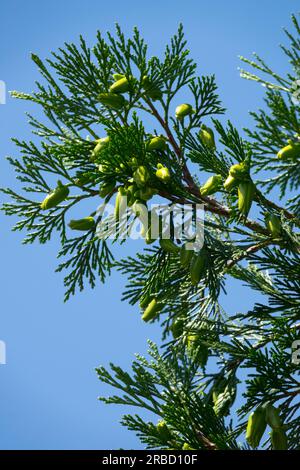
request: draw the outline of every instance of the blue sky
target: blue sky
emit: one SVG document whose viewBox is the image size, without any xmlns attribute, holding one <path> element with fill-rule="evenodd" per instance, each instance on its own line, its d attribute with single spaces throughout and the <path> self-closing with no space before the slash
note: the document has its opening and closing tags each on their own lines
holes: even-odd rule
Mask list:
<svg viewBox="0 0 300 470">
<path fill-rule="evenodd" d="M 10 233 L 13 220 L 1 214 L 2 236 L 0 274 L 1 296 L 0 338 L 7 344 L 7 366 L 0 365 L 0 449 L 74 449 L 141 448 L 137 438 L 117 424 L 124 410 L 97 402 L 97 396 L 108 391 L 97 379 L 93 368 L 111 361 L 128 368 L 136 352 L 146 352 L 146 338 L 159 340 L 159 327 L 142 324 L 138 310 L 119 301 L 126 281 L 115 272 L 105 286 L 100 285 L 93 291 L 88 288 L 67 303 L 63 303 L 63 275 L 54 273 L 57 263 L 56 256 L 59 246 L 56 240 L 47 245 L 21 246 L 22 234 Z M 176 30 L 179 22 L 183 22 L 191 54 L 198 64 L 199 73 L 215 73 L 221 96 L 231 119 L 240 128 L 252 124 L 247 112 L 262 105 L 263 89 L 257 85 L 240 79 L 237 68 L 239 64 L 238 53 L 249 57 L 254 50 L 280 71 L 286 70 L 286 62 L 277 45 L 285 40 L 281 28 L 289 25 L 290 13 L 297 12 L 298 2 L 289 0 L 281 1 L 195 1 L 183 2 L 166 0 L 158 2 L 74 0 L 40 2 L 33 0 L 27 2 L 10 0 L 1 4 L 1 32 L 0 79 L 6 82 L 8 90 L 32 91 L 39 76 L 29 56 L 32 51 L 44 58 L 66 42 L 76 41 L 81 33 L 92 46 L 97 30 L 113 30 L 115 22 L 119 22 L 126 34 L 137 25 L 149 44 L 151 54 L 160 54 L 165 44 Z M 0 186 L 16 187 L 15 176 L 5 159 L 5 155 L 16 155 L 16 150 L 10 140 L 12 136 L 28 139 L 31 133 L 24 114 L 28 110 L 40 115 L 39 110 L 27 103 L 7 98 L 7 105 L 0 105 L 1 138 L 0 143 L 1 166 Z M 224 305 L 236 311 L 245 306 L 245 292 L 235 290 L 234 305 L 224 298 Z M 252 293 L 247 292 L 247 305 L 256 300 Z M 137 246 L 126 247 L 126 252 L 133 253 Z M 121 250 L 116 249 L 116 254 L 121 256 Z"/>
</svg>

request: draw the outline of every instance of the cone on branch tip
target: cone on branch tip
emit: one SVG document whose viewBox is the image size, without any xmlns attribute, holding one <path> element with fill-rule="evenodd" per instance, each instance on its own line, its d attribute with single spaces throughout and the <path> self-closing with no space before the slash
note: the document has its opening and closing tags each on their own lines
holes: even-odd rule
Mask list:
<svg viewBox="0 0 300 470">
<path fill-rule="evenodd" d="M 264 407 L 265 417 L 267 424 L 273 429 L 281 428 L 284 425 L 280 416 L 280 412 L 278 408 L 274 407 L 271 403 L 267 403 Z"/>
<path fill-rule="evenodd" d="M 168 168 L 163 166 L 162 164 L 158 164 L 157 167 L 158 168 L 156 172 L 156 177 L 159 179 L 164 183 L 166 183 L 170 180 L 171 176 Z"/>
<path fill-rule="evenodd" d="M 169 429 L 169 428 L 164 420 L 160 420 L 162 421 L 159 421 L 156 427 L 159 435 L 162 439 L 163 441 L 167 442 L 171 440 L 172 439 L 172 435 Z"/>
<path fill-rule="evenodd" d="M 238 208 L 240 213 L 246 217 L 247 217 L 251 207 L 255 194 L 255 186 L 251 179 L 248 181 L 244 181 L 239 183 L 238 190 Z"/>
<path fill-rule="evenodd" d="M 198 254 L 195 254 L 193 258 L 191 263 L 190 270 L 191 281 L 193 285 L 197 285 L 200 281 L 203 276 L 204 276 L 207 266 L 207 253 L 206 251 L 203 247 Z"/>
<path fill-rule="evenodd" d="M 233 177 L 234 176 L 229 175 L 228 176 L 225 181 L 223 187 L 224 185 L 224 189 L 229 192 L 238 185 L 238 180 Z"/>
<path fill-rule="evenodd" d="M 272 448 L 274 450 L 287 450 L 288 448 L 288 441 L 286 433 L 284 429 L 282 428 L 274 428 L 270 433 Z"/>
<path fill-rule="evenodd" d="M 89 216 L 90 217 L 81 218 L 83 219 L 71 220 L 68 225 L 70 229 L 80 231 L 87 231 L 92 230 L 95 226 L 95 222 L 94 218 Z"/>
<path fill-rule="evenodd" d="M 176 107 L 175 114 L 176 118 L 179 120 L 183 120 L 184 117 L 191 115 L 195 113 L 195 111 L 192 106 L 192 105 L 185 103 Z"/>
<path fill-rule="evenodd" d="M 148 181 L 150 176 L 148 171 L 146 167 L 144 166 L 139 166 L 135 171 L 133 174 L 133 179 L 137 186 L 141 187 L 145 186 Z"/>
<path fill-rule="evenodd" d="M 166 138 L 163 136 L 154 136 L 148 141 L 146 147 L 147 151 L 151 151 L 160 150 L 162 151 L 166 149 L 167 147 Z"/>
<path fill-rule="evenodd" d="M 159 314 L 161 310 L 162 306 L 159 301 L 155 298 L 153 299 L 152 299 L 145 309 L 142 316 L 142 320 L 146 322 L 148 322 L 156 318 Z"/>
<path fill-rule="evenodd" d="M 206 196 L 211 195 L 218 191 L 220 189 L 222 182 L 222 176 L 220 175 L 213 175 L 205 182 L 203 186 L 200 187 L 200 192 L 201 196 Z"/>
<path fill-rule="evenodd" d="M 271 235 L 275 238 L 281 237 L 280 236 L 282 232 L 282 227 L 280 218 L 277 215 L 273 214 L 266 214 L 265 217 L 265 223 L 268 230 Z"/>
<path fill-rule="evenodd" d="M 177 253 L 181 250 L 180 249 L 172 240 L 168 239 L 160 238 L 159 243 L 161 248 L 165 251 L 169 253 Z"/>
<path fill-rule="evenodd" d="M 212 150 L 215 150 L 216 148 L 214 133 L 212 129 L 203 124 L 198 134 L 200 139 L 203 144 Z"/>
<path fill-rule="evenodd" d="M 98 96 L 99 102 L 104 105 L 115 110 L 117 110 L 121 109 L 125 105 L 126 101 L 124 97 L 120 94 L 114 93 L 100 93 Z"/>
<path fill-rule="evenodd" d="M 186 244 L 187 243 L 183 244 L 180 250 L 180 262 L 183 267 L 188 267 L 190 264 L 194 254 L 194 251 L 189 249 L 188 250 Z"/>
<path fill-rule="evenodd" d="M 183 333 L 184 324 L 184 320 L 180 318 L 176 318 L 172 323 L 170 327 L 170 330 L 172 334 L 174 339 L 176 339 L 180 337 Z"/>
<path fill-rule="evenodd" d="M 111 182 L 102 183 L 99 189 L 99 194 L 101 198 L 104 198 L 114 190 L 116 183 L 115 181 L 111 181 Z"/>
<path fill-rule="evenodd" d="M 40 206 L 42 210 L 47 210 L 55 207 L 65 200 L 68 196 L 69 194 L 69 190 L 68 186 L 61 184 L 63 183 L 59 180 L 57 183 L 57 187 L 47 195 L 43 201 L 41 202 Z"/>
<path fill-rule="evenodd" d="M 288 145 L 287 145 L 281 149 L 279 151 L 277 154 L 277 158 L 284 161 L 292 160 L 296 160 L 299 159 L 300 155 L 300 142 L 298 143 L 293 142 L 292 140 L 288 140 Z"/>
<path fill-rule="evenodd" d="M 128 79 L 124 76 L 115 81 L 110 87 L 109 90 L 110 93 L 114 93 L 119 94 L 128 92 L 130 88 L 130 85 Z"/>
<path fill-rule="evenodd" d="M 96 145 L 92 152 L 92 158 L 94 158 L 100 155 L 100 154 L 109 144 L 110 140 L 109 136 L 106 136 L 95 141 Z"/>
<path fill-rule="evenodd" d="M 246 439 L 249 445 L 253 448 L 257 448 L 259 445 L 267 425 L 264 408 L 261 406 L 254 411 L 249 415 L 246 432 Z"/>
</svg>

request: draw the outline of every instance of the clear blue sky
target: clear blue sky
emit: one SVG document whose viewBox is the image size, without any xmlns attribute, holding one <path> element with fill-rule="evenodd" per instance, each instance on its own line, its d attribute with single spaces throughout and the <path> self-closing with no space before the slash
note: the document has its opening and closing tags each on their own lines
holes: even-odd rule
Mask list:
<svg viewBox="0 0 300 470">
<path fill-rule="evenodd" d="M 124 410 L 99 403 L 96 396 L 108 392 L 94 374 L 94 367 L 112 361 L 128 368 L 135 352 L 145 353 L 147 337 L 156 340 L 160 337 L 158 327 L 142 324 L 138 311 L 119 301 L 126 280 L 115 273 L 105 286 L 99 285 L 93 292 L 88 288 L 67 303 L 63 303 L 63 276 L 54 273 L 58 244 L 56 240 L 47 245 L 21 246 L 22 235 L 9 232 L 13 220 L 1 214 L 2 233 L 0 275 L 1 299 L 0 338 L 7 343 L 7 365 L 0 367 L 0 449 L 73 449 L 142 448 L 135 436 L 121 427 L 118 422 Z M 241 128 L 252 123 L 247 113 L 262 104 L 263 91 L 259 86 L 240 79 L 237 69 L 239 65 L 237 54 L 248 56 L 255 50 L 280 71 L 286 68 L 286 63 L 277 46 L 284 38 L 280 28 L 289 25 L 289 15 L 300 7 L 297 1 L 217 1 L 191 0 L 187 2 L 166 0 L 149 2 L 116 0 L 111 2 L 95 0 L 35 1 L 10 0 L 1 3 L 1 30 L 0 79 L 5 81 L 9 90 L 33 91 L 38 74 L 29 57 L 30 52 L 35 52 L 43 58 L 66 42 L 77 41 L 80 33 L 93 45 L 96 30 L 112 30 L 117 20 L 127 34 L 137 24 L 150 46 L 152 54 L 159 54 L 168 39 L 176 30 L 179 22 L 183 22 L 191 53 L 198 63 L 200 73 L 215 73 L 223 101 L 228 110 L 228 116 Z M 0 186 L 16 186 L 15 177 L 4 156 L 17 154 L 10 140 L 10 136 L 27 139 L 31 136 L 24 113 L 32 109 L 28 103 L 8 98 L 6 105 L 0 106 L 1 137 L 0 144 L 1 165 Z M 225 298 L 224 303 L 235 311 L 242 308 L 245 294 L 234 297 L 234 306 Z M 128 246 L 128 253 L 134 251 L 136 247 Z M 248 298 L 249 305 L 256 299 L 252 296 Z"/>
</svg>

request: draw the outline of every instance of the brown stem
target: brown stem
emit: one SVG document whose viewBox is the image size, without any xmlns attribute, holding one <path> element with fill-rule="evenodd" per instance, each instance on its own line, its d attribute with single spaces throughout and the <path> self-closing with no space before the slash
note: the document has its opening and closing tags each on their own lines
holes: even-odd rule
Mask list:
<svg viewBox="0 0 300 470">
<path fill-rule="evenodd" d="M 170 142 L 178 158 L 181 158 L 182 154 L 181 150 L 174 138 L 172 133 L 168 125 L 160 115 L 150 100 L 146 100 L 147 103 L 152 113 L 157 119 L 160 123 L 162 127 L 165 131 Z"/>
<path fill-rule="evenodd" d="M 295 215 L 286 209 L 280 206 L 266 198 L 261 192 L 262 191 L 257 190 L 258 197 L 258 201 L 260 199 L 263 203 L 264 204 L 269 207 L 274 209 L 279 212 L 283 212 L 286 218 L 289 219 L 293 219 L 299 223 L 300 223 L 300 222 Z"/>
<path fill-rule="evenodd" d="M 199 200 L 205 204 L 205 209 L 210 212 L 229 218 L 231 215 L 231 211 L 227 208 L 214 199 L 209 197 L 205 197 L 201 196 L 200 191 L 193 178 L 185 162 L 183 164 L 183 176 L 188 186 L 189 191 L 197 197 L 199 198 Z M 152 113 L 160 123 L 162 127 L 165 131 L 168 138 L 173 148 L 175 153 L 179 159 L 182 159 L 182 154 L 181 150 L 176 141 L 168 125 L 165 121 L 161 116 L 151 101 L 147 99 L 145 99 Z M 268 231 L 262 226 L 258 223 L 254 221 L 247 219 L 243 224 L 253 231 L 260 233 L 264 235 L 268 235 Z"/>
<path fill-rule="evenodd" d="M 275 240 L 266 240 L 262 242 L 255 245 L 252 245 L 248 248 L 236 258 L 234 259 L 228 260 L 227 265 L 228 268 L 230 268 L 243 259 L 265 247 L 271 244 L 277 243 L 275 241 Z"/>
<path fill-rule="evenodd" d="M 217 445 L 209 440 L 202 432 L 198 430 L 196 433 L 198 439 L 201 444 L 208 450 L 218 450 L 218 449 Z"/>
</svg>

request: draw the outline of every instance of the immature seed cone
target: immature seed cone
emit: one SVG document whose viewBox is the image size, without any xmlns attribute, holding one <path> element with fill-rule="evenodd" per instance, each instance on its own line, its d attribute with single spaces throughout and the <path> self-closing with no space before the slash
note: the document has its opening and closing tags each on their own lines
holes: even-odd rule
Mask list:
<svg viewBox="0 0 300 470">
<path fill-rule="evenodd" d="M 212 396 L 213 404 L 215 405 L 217 402 L 219 395 L 223 393 L 226 387 L 228 382 L 225 377 L 221 377 L 216 380 L 212 389 Z"/>
<path fill-rule="evenodd" d="M 203 344 L 199 341 L 200 337 L 196 334 L 190 334 L 187 338 L 187 350 L 188 354 L 193 360 L 193 361 L 198 363 L 201 367 L 205 367 L 206 364 L 208 359 L 209 353 L 209 349 Z"/>
<path fill-rule="evenodd" d="M 115 81 L 117 81 L 125 77 L 125 75 L 120 73 L 114 73 L 112 76 Z"/>
<path fill-rule="evenodd" d="M 213 406 L 215 413 L 218 417 L 228 416 L 230 409 L 234 402 L 236 397 L 236 382 L 232 380 L 229 380 L 223 391 L 219 392 Z"/>
<path fill-rule="evenodd" d="M 220 175 L 214 175 L 209 178 L 208 179 L 200 189 L 200 194 L 203 196 L 207 196 L 215 193 L 220 188 L 222 181 L 222 176 Z"/>
<path fill-rule="evenodd" d="M 202 143 L 208 147 L 213 150 L 215 150 L 216 147 L 215 142 L 214 133 L 212 129 L 208 127 L 203 124 L 200 131 L 199 132 L 199 137 Z"/>
<path fill-rule="evenodd" d="M 180 337 L 182 335 L 184 326 L 184 320 L 179 318 L 174 320 L 170 327 L 170 329 L 172 333 L 174 339 L 176 339 Z"/>
<path fill-rule="evenodd" d="M 162 181 L 163 183 L 167 183 L 170 180 L 171 176 L 168 168 L 166 167 L 161 167 L 157 169 L 156 173 L 156 177 Z"/>
<path fill-rule="evenodd" d="M 127 206 L 127 195 L 126 191 L 124 187 L 119 187 L 118 190 L 116 197 L 115 204 L 114 215 L 116 220 L 119 220 L 120 216 L 120 215 L 124 214 L 125 211 Z"/>
<path fill-rule="evenodd" d="M 137 188 L 136 184 L 132 184 L 127 187 L 126 186 L 127 201 L 128 207 L 131 207 L 133 205 L 137 198 L 135 195 L 137 190 Z"/>
<path fill-rule="evenodd" d="M 165 137 L 161 136 L 156 136 L 152 138 L 150 138 L 152 139 L 148 142 L 146 147 L 148 152 L 149 151 L 162 150 L 162 151 L 166 149 L 167 146 Z"/>
<path fill-rule="evenodd" d="M 151 225 L 150 225 L 144 236 L 146 244 L 149 244 L 147 245 L 154 243 L 156 240 L 156 238 L 153 238 L 153 235 L 151 229 Z"/>
<path fill-rule="evenodd" d="M 139 305 L 142 310 L 145 309 L 152 299 L 152 296 L 149 294 L 142 296 L 140 299 Z"/>
<path fill-rule="evenodd" d="M 99 102 L 108 107 L 116 110 L 121 109 L 124 105 L 126 101 L 124 97 L 122 95 L 114 93 L 100 93 L 98 96 Z"/>
<path fill-rule="evenodd" d="M 92 152 L 92 158 L 94 158 L 100 155 L 100 154 L 109 144 L 110 139 L 107 135 L 106 137 L 98 139 L 96 142 L 96 145 Z"/>
<path fill-rule="evenodd" d="M 194 254 L 194 252 L 193 250 L 189 250 L 186 248 L 186 244 L 183 244 L 180 250 L 180 262 L 183 267 L 187 267 L 189 266 Z"/>
<path fill-rule="evenodd" d="M 142 316 L 142 320 L 146 322 L 148 322 L 154 319 L 158 316 L 161 309 L 161 306 L 159 302 L 154 298 L 154 299 L 150 301 L 150 302 L 146 308 Z"/>
<path fill-rule="evenodd" d="M 87 231 L 93 229 L 95 226 L 95 221 L 93 217 L 86 217 L 81 219 L 75 220 L 71 220 L 68 225 L 69 225 L 70 229 L 74 230 L 83 231 Z"/>
<path fill-rule="evenodd" d="M 266 421 L 269 426 L 273 429 L 276 429 L 282 427 L 283 423 L 281 418 L 280 417 L 280 413 L 278 409 L 274 407 L 271 403 L 267 403 L 264 408 L 265 412 Z"/>
<path fill-rule="evenodd" d="M 287 436 L 283 428 L 277 428 L 272 430 L 270 434 L 271 438 L 272 448 L 274 450 L 287 450 L 288 448 L 288 441 Z"/>
<path fill-rule="evenodd" d="M 139 166 L 135 171 L 133 174 L 133 179 L 136 184 L 140 187 L 141 187 L 145 186 L 148 181 L 150 176 L 148 171 L 146 167 L 144 166 Z"/>
<path fill-rule="evenodd" d="M 246 217 L 247 217 L 251 207 L 255 193 L 255 186 L 254 184 L 251 180 L 249 181 L 240 182 L 238 188 L 238 208 L 241 213 Z"/>
<path fill-rule="evenodd" d="M 137 198 L 143 200 L 143 201 L 147 201 L 152 198 L 152 196 L 158 192 L 155 188 L 147 187 L 145 187 L 138 190 Z"/>
<path fill-rule="evenodd" d="M 172 439 L 172 435 L 165 421 L 164 420 L 160 420 L 162 421 L 159 421 L 156 427 L 160 437 L 165 441 L 167 442 L 171 440 Z"/>
<path fill-rule="evenodd" d="M 200 280 L 203 276 L 206 270 L 207 264 L 207 255 L 204 249 L 200 249 L 202 250 L 198 253 L 200 254 L 195 255 L 193 260 L 192 261 L 190 268 L 191 281 L 193 285 L 197 285 L 200 281 Z"/>
<path fill-rule="evenodd" d="M 99 194 L 101 198 L 104 198 L 114 190 L 115 186 L 115 181 L 111 181 L 111 182 L 102 183 L 101 187 L 99 189 Z"/>
<path fill-rule="evenodd" d="M 229 192 L 238 185 L 238 180 L 236 180 L 233 176 L 229 175 L 225 181 L 223 187 L 224 185 L 224 189 Z"/>
<path fill-rule="evenodd" d="M 265 216 L 265 220 L 266 226 L 271 235 L 275 238 L 280 237 L 282 230 L 281 222 L 279 217 L 274 214 L 268 214 Z"/>
<path fill-rule="evenodd" d="M 57 186 L 52 192 L 50 192 L 42 202 L 40 206 L 42 210 L 47 210 L 52 208 L 55 207 L 62 202 L 68 197 L 69 193 L 69 188 L 61 183 L 61 181 L 58 181 Z"/>
<path fill-rule="evenodd" d="M 229 175 L 236 179 L 240 181 L 244 181 L 249 179 L 249 165 L 247 161 L 243 161 L 243 162 L 236 164 L 235 164 L 231 166 L 229 171 Z"/>
<path fill-rule="evenodd" d="M 112 84 L 109 89 L 110 93 L 125 93 L 129 91 L 130 86 L 127 78 L 126 77 L 122 77 Z"/>
<path fill-rule="evenodd" d="M 195 448 L 191 447 L 188 443 L 184 443 L 182 449 L 183 450 L 189 451 L 190 450 L 196 450 Z"/>
<path fill-rule="evenodd" d="M 181 250 L 180 249 L 173 241 L 169 239 L 165 239 L 161 238 L 159 241 L 160 247 L 165 251 L 169 253 L 177 253 Z"/>
<path fill-rule="evenodd" d="M 74 181 L 75 184 L 80 187 L 85 185 L 85 184 L 89 183 L 91 179 L 89 174 L 87 173 L 81 173 L 83 174 L 78 174 Z"/>
<path fill-rule="evenodd" d="M 294 143 L 290 140 L 287 142 L 289 142 L 287 146 L 283 147 L 277 154 L 278 159 L 286 161 L 287 160 L 295 160 L 299 158 L 300 156 L 300 143 Z"/>
<path fill-rule="evenodd" d="M 192 106 L 192 105 L 184 103 L 176 107 L 175 114 L 175 115 L 177 119 L 181 120 L 186 116 L 193 114 L 195 112 Z"/>
<path fill-rule="evenodd" d="M 253 448 L 258 447 L 267 425 L 265 416 L 265 412 L 263 407 L 259 407 L 251 413 L 248 419 L 246 434 L 246 439 L 249 445 Z"/>
</svg>

